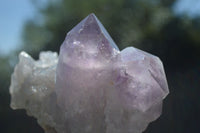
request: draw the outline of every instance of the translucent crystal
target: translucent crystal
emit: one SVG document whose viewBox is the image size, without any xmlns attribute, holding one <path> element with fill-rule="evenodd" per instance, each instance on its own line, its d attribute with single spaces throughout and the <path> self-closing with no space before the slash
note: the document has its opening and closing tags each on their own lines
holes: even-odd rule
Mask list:
<svg viewBox="0 0 200 133">
<path fill-rule="evenodd" d="M 103 26 L 94 14 L 90 14 L 68 33 L 60 49 L 59 60 L 56 53 L 48 52 L 42 52 L 38 61 L 33 60 L 29 55 L 24 52 L 20 53 L 20 60 L 16 67 L 12 77 L 10 90 L 11 96 L 11 107 L 14 109 L 23 108 L 27 110 L 28 114 L 37 118 L 40 125 L 44 128 L 46 133 L 140 133 L 145 130 L 150 122 L 157 119 L 160 115 L 162 110 L 162 102 L 169 92 L 165 75 L 162 63 L 159 58 L 133 47 L 126 48 L 120 52 L 117 46 L 112 39 Z"/>
</svg>

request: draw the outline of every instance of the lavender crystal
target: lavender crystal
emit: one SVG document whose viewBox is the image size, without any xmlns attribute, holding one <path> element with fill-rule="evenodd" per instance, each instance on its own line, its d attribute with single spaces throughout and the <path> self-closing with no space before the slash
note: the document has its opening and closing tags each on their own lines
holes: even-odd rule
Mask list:
<svg viewBox="0 0 200 133">
<path fill-rule="evenodd" d="M 34 61 L 29 55 L 24 52 L 20 54 L 20 62 L 16 67 L 12 77 L 10 90 L 11 96 L 11 107 L 15 109 L 22 108 L 26 109 L 29 115 L 36 117 L 39 123 L 44 129 L 46 133 L 140 133 L 144 131 L 150 122 L 155 120 L 161 115 L 162 107 L 162 102 L 169 92 L 163 65 L 159 58 L 133 47 L 124 48 L 121 52 L 117 46 L 103 26 L 94 14 L 90 14 L 68 33 L 60 49 L 59 60 L 54 52 L 42 53 L 39 61 Z"/>
</svg>

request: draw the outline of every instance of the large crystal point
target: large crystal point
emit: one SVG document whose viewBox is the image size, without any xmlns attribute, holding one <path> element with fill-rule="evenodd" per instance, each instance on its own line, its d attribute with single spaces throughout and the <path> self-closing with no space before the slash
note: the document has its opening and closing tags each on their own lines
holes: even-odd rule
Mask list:
<svg viewBox="0 0 200 133">
<path fill-rule="evenodd" d="M 90 133 L 99 133 L 106 132 L 105 114 L 104 111 L 106 107 L 106 94 L 107 88 L 111 88 L 112 78 L 112 68 L 113 62 L 116 56 L 119 52 L 118 48 L 109 35 L 105 29 L 94 15 L 95 14 L 91 14 L 82 21 L 74 28 L 68 33 L 66 38 L 61 47 L 60 52 L 59 62 L 57 67 L 57 71 L 56 90 L 58 98 L 58 102 L 62 108 L 66 111 L 67 115 L 68 126 L 73 133 L 87 132 Z"/>
<path fill-rule="evenodd" d="M 42 52 L 38 61 L 36 61 L 23 51 L 20 55 L 20 61 L 16 66 L 12 77 L 10 89 L 11 97 L 11 107 L 14 109 L 26 109 L 28 114 L 37 118 L 39 123 L 44 129 L 46 133 L 139 133 L 143 132 L 151 121 L 155 120 L 160 116 L 162 109 L 162 102 L 169 92 L 164 70 L 162 63 L 159 58 L 133 47 L 128 47 L 121 51 L 119 49 L 103 26 L 94 14 L 90 14 L 68 33 L 60 49 L 60 54 L 58 60 L 56 53 L 46 52 Z"/>
</svg>

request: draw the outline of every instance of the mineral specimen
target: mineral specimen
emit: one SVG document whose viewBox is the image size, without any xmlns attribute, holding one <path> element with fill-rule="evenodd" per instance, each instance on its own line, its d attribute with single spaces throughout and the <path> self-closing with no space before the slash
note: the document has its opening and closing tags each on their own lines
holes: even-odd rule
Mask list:
<svg viewBox="0 0 200 133">
<path fill-rule="evenodd" d="M 33 60 L 29 55 L 23 52 L 19 56 L 20 60 L 16 67 L 12 77 L 10 89 L 11 97 L 11 107 L 14 109 L 26 109 L 28 114 L 37 118 L 38 122 L 44 129 L 46 133 L 139 133 L 143 132 L 151 121 L 155 120 L 160 116 L 162 109 L 162 102 L 169 92 L 167 83 L 162 63 L 159 58 L 133 47 L 126 48 L 120 52 L 117 46 L 112 39 L 103 26 L 94 14 L 90 14 L 68 33 L 60 49 L 59 60 L 56 53 L 48 52 L 42 52 L 38 61 Z"/>
</svg>

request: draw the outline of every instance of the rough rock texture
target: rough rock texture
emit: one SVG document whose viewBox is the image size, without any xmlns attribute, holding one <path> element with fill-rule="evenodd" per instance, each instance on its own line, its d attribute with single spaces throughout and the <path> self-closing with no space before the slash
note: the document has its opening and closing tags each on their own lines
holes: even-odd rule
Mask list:
<svg viewBox="0 0 200 133">
<path fill-rule="evenodd" d="M 11 96 L 11 107 L 14 109 L 23 108 L 27 110 L 28 114 L 37 118 L 40 125 L 44 128 L 46 133 L 140 133 L 145 130 L 150 122 L 157 119 L 160 115 L 162 110 L 162 102 L 169 92 L 165 75 L 162 63 L 159 58 L 133 47 L 126 48 L 120 52 L 117 46 L 94 14 L 90 14 L 68 33 L 61 47 L 58 61 L 56 53 L 48 52 L 41 53 L 39 61 L 34 61 L 29 55 L 24 52 L 20 53 L 20 59 L 19 63 L 15 68 L 12 78 L 10 90 Z"/>
<path fill-rule="evenodd" d="M 58 60 L 57 53 L 51 52 L 42 52 L 41 51 L 40 56 L 38 61 L 33 60 L 27 53 L 23 52 L 21 52 L 19 56 L 19 62 L 16 66 L 13 74 L 12 75 L 10 90 L 11 98 L 11 107 L 14 109 L 26 109 L 28 115 L 35 116 L 33 117 L 37 118 L 39 124 L 49 133 L 54 133 L 53 131 L 58 127 L 59 122 L 62 122 L 60 110 L 56 103 L 55 86 L 55 79 L 56 73 L 55 73 Z"/>
</svg>

